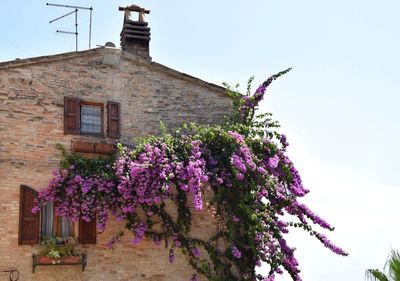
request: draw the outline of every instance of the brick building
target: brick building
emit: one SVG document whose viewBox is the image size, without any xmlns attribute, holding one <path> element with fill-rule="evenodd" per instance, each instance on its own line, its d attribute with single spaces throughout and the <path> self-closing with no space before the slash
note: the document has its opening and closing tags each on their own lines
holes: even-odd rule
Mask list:
<svg viewBox="0 0 400 281">
<path fill-rule="evenodd" d="M 223 123 L 224 117 L 231 113 L 231 101 L 223 88 L 169 68 L 151 60 L 149 52 L 150 29 L 143 17 L 144 10 L 132 5 L 126 10 L 121 39 L 121 49 L 109 46 L 83 51 L 4 62 L 0 63 L 0 260 L 0 269 L 15 268 L 20 272 L 20 280 L 188 280 L 193 272 L 184 255 L 177 252 L 175 263 L 168 263 L 168 250 L 163 247 L 158 247 L 148 240 L 135 247 L 130 246 L 128 237 L 113 249 L 106 249 L 105 245 L 116 232 L 125 226 L 111 219 L 104 233 L 98 234 L 88 225 L 74 224 L 72 231 L 80 242 L 79 247 L 87 251 L 87 266 L 84 272 L 77 266 L 60 266 L 38 267 L 32 274 L 32 253 L 36 253 L 43 230 L 43 216 L 34 217 L 30 212 L 34 192 L 47 185 L 62 156 L 55 147 L 58 142 L 69 150 L 88 155 L 100 155 L 112 152 L 112 144 L 118 141 L 127 141 L 134 137 L 158 133 L 160 119 L 171 129 L 189 121 L 207 124 Z M 216 223 L 205 213 L 194 211 L 193 233 L 203 238 L 216 233 Z M 131 11 L 139 12 L 139 20 L 130 20 Z M 0 280 L 6 280 L 7 275 L 0 272 Z"/>
</svg>

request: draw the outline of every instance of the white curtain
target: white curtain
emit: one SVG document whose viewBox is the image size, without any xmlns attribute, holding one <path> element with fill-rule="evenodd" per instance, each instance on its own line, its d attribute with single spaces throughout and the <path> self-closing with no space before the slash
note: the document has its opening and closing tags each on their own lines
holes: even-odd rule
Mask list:
<svg viewBox="0 0 400 281">
<path fill-rule="evenodd" d="M 54 206 L 53 202 L 47 202 L 47 203 L 43 208 L 42 206 L 41 215 L 41 234 L 42 239 L 45 237 L 51 236 L 53 234 L 54 214 Z"/>
<path fill-rule="evenodd" d="M 60 233 L 55 233 L 54 220 L 54 204 L 53 202 L 49 202 L 42 208 L 41 213 L 41 235 L 42 239 L 49 236 L 56 236 L 67 237 L 71 236 L 72 232 L 72 221 L 69 219 L 63 217 L 59 217 L 60 229 Z"/>
</svg>

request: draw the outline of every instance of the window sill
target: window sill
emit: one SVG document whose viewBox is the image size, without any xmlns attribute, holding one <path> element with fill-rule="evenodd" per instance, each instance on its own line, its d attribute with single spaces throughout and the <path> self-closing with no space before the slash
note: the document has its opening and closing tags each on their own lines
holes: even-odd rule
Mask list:
<svg viewBox="0 0 400 281">
<path fill-rule="evenodd" d="M 105 136 L 103 133 L 86 133 L 82 132 L 78 134 L 81 136 L 88 137 L 103 138 L 104 140 Z"/>
</svg>

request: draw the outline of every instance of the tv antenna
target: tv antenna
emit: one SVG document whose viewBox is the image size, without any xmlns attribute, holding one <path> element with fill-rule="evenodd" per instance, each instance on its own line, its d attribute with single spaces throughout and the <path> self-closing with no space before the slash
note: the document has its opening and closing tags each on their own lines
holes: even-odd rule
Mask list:
<svg viewBox="0 0 400 281">
<path fill-rule="evenodd" d="M 61 16 L 50 21 L 49 22 L 50 24 L 56 21 L 71 15 L 74 14 L 75 16 L 75 32 L 69 31 L 56 30 L 57 33 L 62 33 L 66 34 L 75 35 L 76 47 L 76 53 L 78 50 L 78 10 L 89 10 L 90 12 L 89 33 L 89 50 L 91 47 L 91 39 L 92 19 L 93 7 L 87 7 L 75 6 L 56 4 L 46 3 L 47 6 L 52 6 L 66 8 L 73 9 L 73 10 Z"/>
</svg>

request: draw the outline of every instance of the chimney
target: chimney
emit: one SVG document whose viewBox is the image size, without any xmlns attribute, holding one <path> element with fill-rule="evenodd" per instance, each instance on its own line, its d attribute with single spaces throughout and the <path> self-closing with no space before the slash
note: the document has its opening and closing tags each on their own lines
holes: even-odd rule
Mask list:
<svg viewBox="0 0 400 281">
<path fill-rule="evenodd" d="M 148 60 L 152 60 L 149 53 L 150 29 L 147 22 L 145 22 L 145 14 L 149 14 L 151 10 L 147 10 L 136 5 L 133 5 L 125 7 L 119 7 L 119 11 L 124 11 L 124 21 L 122 30 L 120 36 L 121 46 L 122 50 L 130 53 L 144 58 Z M 138 12 L 138 21 L 131 20 L 131 12 Z"/>
</svg>

